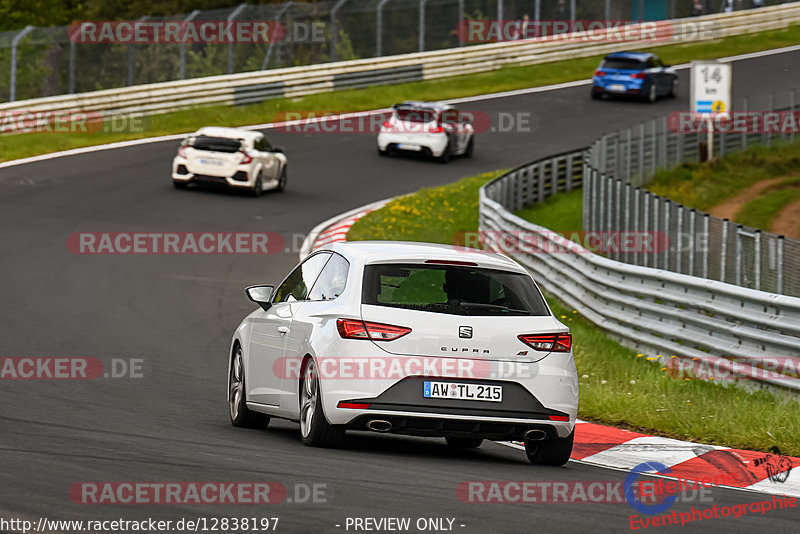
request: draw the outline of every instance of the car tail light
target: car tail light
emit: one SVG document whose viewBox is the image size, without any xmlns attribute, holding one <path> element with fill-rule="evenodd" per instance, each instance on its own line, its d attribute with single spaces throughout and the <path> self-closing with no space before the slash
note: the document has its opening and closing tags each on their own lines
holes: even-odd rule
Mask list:
<svg viewBox="0 0 800 534">
<path fill-rule="evenodd" d="M 599 69 L 597 70 L 596 70 L 594 74 L 595 76 L 599 76 L 601 77 L 606 75 L 607 74 L 603 71 Z"/>
<path fill-rule="evenodd" d="M 518 339 L 535 350 L 539 351 L 562 352 L 569 352 L 571 347 L 571 334 L 567 333 L 558 333 L 556 334 L 527 334 L 519 335 Z"/>
<path fill-rule="evenodd" d="M 428 129 L 429 133 L 440 133 L 444 132 L 444 128 L 441 126 L 433 126 Z"/>
<path fill-rule="evenodd" d="M 252 160 L 253 158 L 249 155 L 246 153 L 242 151 L 243 152 L 239 152 L 243 155 L 243 158 L 240 164 L 248 164 L 253 161 Z"/>
<path fill-rule="evenodd" d="M 646 73 L 644 72 L 638 72 L 631 74 L 630 77 L 636 79 L 645 79 L 646 75 Z"/>
<path fill-rule="evenodd" d="M 569 416 L 553 415 L 549 415 L 549 419 L 553 421 L 569 421 Z"/>
<path fill-rule="evenodd" d="M 360 403 L 341 401 L 337 404 L 337 408 L 354 409 L 368 409 L 371 405 L 367 403 Z"/>
<path fill-rule="evenodd" d="M 349 319 L 337 319 L 337 328 L 341 337 L 347 339 L 369 339 L 375 341 L 391 341 L 399 338 L 411 332 L 410 328 L 385 324 Z"/>
<path fill-rule="evenodd" d="M 187 156 L 185 155 L 186 147 L 184 146 L 180 146 L 178 150 L 178 156 L 186 158 L 185 157 Z"/>
</svg>

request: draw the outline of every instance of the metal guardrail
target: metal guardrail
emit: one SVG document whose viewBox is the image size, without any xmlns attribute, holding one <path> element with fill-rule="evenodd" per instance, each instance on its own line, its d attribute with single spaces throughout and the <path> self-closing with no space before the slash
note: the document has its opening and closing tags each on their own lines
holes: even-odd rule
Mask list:
<svg viewBox="0 0 800 534">
<path fill-rule="evenodd" d="M 581 173 L 563 162 L 579 160 L 582 150 L 536 161 L 517 168 L 494 180 L 480 189 L 480 230 L 485 243 L 493 250 L 506 253 L 528 269 L 540 285 L 626 346 L 660 359 L 666 367 L 674 357 L 707 363 L 717 373 L 748 377 L 765 384 L 800 391 L 800 378 L 773 376 L 768 372 L 776 358 L 800 368 L 800 298 L 778 295 L 649 267 L 631 265 L 594 254 L 576 243 L 512 214 L 532 201 L 579 186 Z"/>
<path fill-rule="evenodd" d="M 608 30 L 613 37 L 607 42 L 590 39 L 598 33 L 578 32 L 569 35 L 587 38 L 548 40 L 528 39 L 369 59 L 225 75 L 34 99 L 0 104 L 0 112 L 15 111 L 96 111 L 111 114 L 142 113 L 155 114 L 204 105 L 235 105 L 258 102 L 271 98 L 292 97 L 352 88 L 433 79 L 464 74 L 495 70 L 509 65 L 520 66 L 581 57 L 588 57 L 626 49 L 641 44 L 637 35 L 623 32 L 620 39 L 615 30 Z M 698 33 L 697 39 L 715 39 L 765 30 L 783 28 L 800 21 L 800 2 L 758 9 L 676 20 L 656 26 L 655 38 L 670 42 L 674 39 L 680 40 L 684 29 L 704 24 L 710 31 Z"/>
<path fill-rule="evenodd" d="M 700 144 L 707 142 L 707 133 L 687 133 L 675 131 L 676 121 L 669 128 L 666 116 L 600 137 L 586 152 L 584 160 L 584 231 L 644 232 L 667 238 L 670 245 L 657 252 L 612 250 L 607 253 L 610 258 L 628 263 L 698 276 L 759 290 L 800 297 L 800 242 L 695 210 L 645 190 L 641 186 L 650 183 L 659 169 L 671 169 L 683 163 L 700 161 Z M 714 150 L 720 157 L 758 145 L 769 146 L 779 140 L 794 141 L 795 135 L 789 131 L 779 135 L 767 132 L 741 133 L 717 133 L 713 136 Z M 746 99 L 733 110 L 760 112 L 785 111 L 795 113 L 800 102 L 800 91 L 795 91 Z"/>
</svg>

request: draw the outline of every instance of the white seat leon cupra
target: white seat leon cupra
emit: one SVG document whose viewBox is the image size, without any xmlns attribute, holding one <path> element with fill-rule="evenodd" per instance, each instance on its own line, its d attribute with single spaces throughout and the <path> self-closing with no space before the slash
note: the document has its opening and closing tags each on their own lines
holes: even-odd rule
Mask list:
<svg viewBox="0 0 800 534">
<path fill-rule="evenodd" d="M 533 464 L 565 465 L 571 454 L 578 403 L 578 382 L 569 329 L 555 318 L 531 276 L 518 264 L 502 255 L 435 244 L 395 242 L 347 242 L 331 244 L 311 254 L 276 286 L 264 285 L 247 287 L 248 297 L 259 305 L 235 330 L 228 358 L 228 404 L 233 426 L 264 426 L 272 416 L 299 422 L 302 441 L 311 446 L 337 446 L 348 429 L 444 438 L 453 447 L 479 447 L 483 440 L 524 441 L 528 458 Z"/>
</svg>

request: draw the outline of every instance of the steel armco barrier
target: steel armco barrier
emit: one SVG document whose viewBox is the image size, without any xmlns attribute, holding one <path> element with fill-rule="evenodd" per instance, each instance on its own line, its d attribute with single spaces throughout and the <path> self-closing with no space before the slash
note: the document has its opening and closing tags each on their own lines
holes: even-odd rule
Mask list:
<svg viewBox="0 0 800 534">
<path fill-rule="evenodd" d="M 654 194 L 642 188 L 652 180 L 657 170 L 673 168 L 683 163 L 700 161 L 699 145 L 706 142 L 707 133 L 679 133 L 668 127 L 667 118 L 662 117 L 601 137 L 587 151 L 584 158 L 584 230 L 594 232 L 614 231 L 627 232 L 655 232 L 669 238 L 669 247 L 658 253 L 608 250 L 608 257 L 628 263 L 698 276 L 758 290 L 800 297 L 800 242 L 703 213 Z M 715 133 L 714 138 L 714 153 L 721 157 L 757 145 L 769 146 L 779 140 L 794 141 L 795 133 Z M 798 111 L 800 91 L 794 90 L 786 93 L 745 99 L 733 111 Z"/>
<path fill-rule="evenodd" d="M 769 359 L 781 358 L 800 369 L 800 298 L 774 294 L 652 267 L 631 265 L 592 253 L 576 243 L 512 214 L 553 194 L 580 187 L 584 179 L 581 161 L 588 151 L 580 150 L 525 164 L 492 181 L 480 190 L 480 229 L 484 242 L 492 249 L 506 253 L 528 269 L 545 291 L 556 296 L 624 345 L 660 359 L 665 365 L 673 356 L 706 362 L 720 372 L 748 376 L 763 384 L 800 392 L 800 379 L 770 376 L 751 367 L 770 369 Z"/>
</svg>

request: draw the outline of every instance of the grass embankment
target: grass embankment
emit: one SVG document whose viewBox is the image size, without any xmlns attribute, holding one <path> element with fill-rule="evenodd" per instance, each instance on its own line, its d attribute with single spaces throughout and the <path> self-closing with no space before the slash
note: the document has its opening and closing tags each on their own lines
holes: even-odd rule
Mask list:
<svg viewBox="0 0 800 534">
<path fill-rule="evenodd" d="M 599 329 L 575 311 L 565 307 L 553 296 L 547 298 L 555 314 L 571 328 L 574 338 L 574 352 L 581 383 L 580 418 L 675 438 L 747 449 L 767 451 L 771 446 L 778 445 L 784 454 L 800 455 L 800 405 L 794 401 L 780 400 L 768 392 L 750 393 L 736 387 L 725 387 L 705 381 L 671 378 L 657 361 L 652 361 L 610 339 Z M 417 193 L 398 198 L 356 222 L 347 235 L 350 240 L 370 239 L 424 241 L 452 244 L 455 236 L 478 231 L 478 188 L 499 173 L 488 173 L 436 188 L 426 188 Z M 560 229 L 558 224 L 564 213 L 561 208 L 573 206 L 581 197 L 573 193 L 557 196 L 526 213 L 535 221 L 554 230 L 570 231 L 581 227 L 568 217 Z"/>
<path fill-rule="evenodd" d="M 269 100 L 262 103 L 238 107 L 220 106 L 205 107 L 152 116 L 147 122 L 145 131 L 133 133 L 30 133 L 0 137 L 0 162 L 8 160 L 74 148 L 127 140 L 193 131 L 205 125 L 236 126 L 271 122 L 282 112 L 303 110 L 336 111 L 358 111 L 384 108 L 405 99 L 440 100 L 539 86 L 584 79 L 591 75 L 602 56 L 597 56 L 523 67 L 509 67 L 489 72 L 428 81 L 371 87 L 366 89 L 332 92 L 303 97 Z M 646 48 L 659 54 L 669 64 L 679 64 L 694 60 L 715 58 L 794 45 L 800 40 L 800 27 L 794 26 L 784 30 L 763 32 L 727 38 L 707 43 L 690 43 Z"/>
<path fill-rule="evenodd" d="M 739 223 L 768 231 L 781 210 L 800 196 L 800 142 L 790 143 L 779 143 L 770 147 L 760 146 L 719 159 L 711 163 L 697 163 L 685 164 L 669 171 L 660 171 L 648 187 L 650 191 L 690 207 L 714 213 L 716 208 L 720 208 L 722 202 L 744 194 L 740 207 L 735 207 L 735 213 L 725 215 Z M 768 180 L 775 182 L 749 196 L 747 192 Z"/>
</svg>

